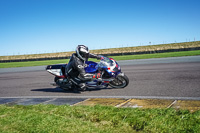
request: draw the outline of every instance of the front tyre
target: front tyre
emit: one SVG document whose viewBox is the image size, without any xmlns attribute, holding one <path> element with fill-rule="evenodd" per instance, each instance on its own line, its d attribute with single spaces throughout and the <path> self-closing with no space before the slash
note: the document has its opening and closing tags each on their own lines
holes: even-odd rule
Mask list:
<svg viewBox="0 0 200 133">
<path fill-rule="evenodd" d="M 114 80 L 109 83 L 110 86 L 114 88 L 122 88 L 126 87 L 129 83 L 129 81 L 128 77 L 124 74 L 121 74 L 117 76 Z"/>
</svg>

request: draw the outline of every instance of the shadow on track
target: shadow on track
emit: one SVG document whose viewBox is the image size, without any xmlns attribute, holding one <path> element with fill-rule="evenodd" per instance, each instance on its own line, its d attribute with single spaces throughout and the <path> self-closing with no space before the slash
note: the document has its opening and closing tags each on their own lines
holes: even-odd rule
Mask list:
<svg viewBox="0 0 200 133">
<path fill-rule="evenodd" d="M 33 91 L 37 91 L 46 92 L 59 93 L 80 93 L 80 91 L 74 90 L 64 90 L 58 87 L 54 88 L 49 88 L 35 89 L 30 90 Z"/>
<path fill-rule="evenodd" d="M 38 91 L 45 92 L 60 93 L 77 93 L 77 94 L 82 92 L 84 91 L 79 91 L 78 88 L 71 89 L 67 90 L 62 89 L 58 87 L 54 88 L 48 88 L 34 89 L 30 90 L 33 91 Z M 87 88 L 87 90 L 85 90 L 85 92 L 90 91 L 99 91 L 105 89 L 113 89 L 115 88 L 108 87 L 106 88 Z"/>
</svg>

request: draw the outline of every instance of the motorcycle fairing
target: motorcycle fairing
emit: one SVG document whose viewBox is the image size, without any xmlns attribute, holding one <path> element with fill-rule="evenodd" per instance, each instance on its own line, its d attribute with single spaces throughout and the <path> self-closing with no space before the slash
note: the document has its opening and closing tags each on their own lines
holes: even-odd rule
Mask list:
<svg viewBox="0 0 200 133">
<path fill-rule="evenodd" d="M 97 63 L 96 63 L 92 61 L 86 61 L 87 66 L 86 64 L 87 68 L 86 66 L 85 69 L 86 73 L 96 73 L 98 69 L 96 67 Z"/>
<path fill-rule="evenodd" d="M 97 72 L 99 68 L 105 70 L 106 72 L 106 74 L 104 74 L 104 77 L 107 79 L 111 77 L 117 77 L 115 76 L 122 72 L 121 71 L 120 67 L 116 61 L 114 59 L 110 58 L 108 58 L 112 61 L 110 63 L 112 64 L 111 66 L 108 62 L 108 64 L 101 65 L 98 63 L 92 61 L 88 61 L 84 62 L 86 63 L 84 70 L 85 68 L 86 73 L 95 73 Z M 61 78 L 65 78 L 65 68 L 67 64 L 58 64 L 56 65 L 50 65 L 46 67 L 46 70 L 50 73 Z"/>
<path fill-rule="evenodd" d="M 46 68 L 46 70 L 50 73 L 54 75 L 63 78 L 61 77 L 65 78 L 64 77 L 65 66 L 68 64 L 59 64 L 55 65 L 48 65 Z"/>
</svg>

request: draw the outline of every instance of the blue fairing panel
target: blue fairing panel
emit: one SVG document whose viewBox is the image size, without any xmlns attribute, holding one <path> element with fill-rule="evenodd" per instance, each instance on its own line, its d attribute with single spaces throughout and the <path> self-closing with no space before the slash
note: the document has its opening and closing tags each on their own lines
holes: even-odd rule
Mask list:
<svg viewBox="0 0 200 133">
<path fill-rule="evenodd" d="M 88 61 L 86 62 L 87 66 L 85 69 L 86 73 L 96 73 L 97 69 L 95 68 L 97 64 L 97 63 L 90 61 Z"/>
</svg>

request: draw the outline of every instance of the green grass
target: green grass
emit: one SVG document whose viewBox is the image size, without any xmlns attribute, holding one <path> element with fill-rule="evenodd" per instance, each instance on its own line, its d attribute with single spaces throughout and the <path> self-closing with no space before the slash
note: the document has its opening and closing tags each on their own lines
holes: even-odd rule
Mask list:
<svg viewBox="0 0 200 133">
<path fill-rule="evenodd" d="M 122 53 L 138 52 L 151 51 L 157 51 L 164 50 L 175 49 L 192 48 L 200 47 L 200 41 L 193 41 L 191 42 L 174 43 L 166 44 L 151 45 L 143 46 L 129 47 L 111 48 L 103 49 L 91 50 L 91 53 L 98 54 L 105 54 Z M 45 58 L 62 57 L 69 57 L 74 52 L 72 51 L 70 52 L 62 52 L 52 53 L 38 54 L 22 55 L 4 56 L 0 56 L 0 60 L 12 60 L 29 59 L 34 59 Z M 76 47 L 75 45 L 74 48 Z"/>
<path fill-rule="evenodd" d="M 163 53 L 149 54 L 134 55 L 118 56 L 110 56 L 116 60 L 126 60 L 141 59 L 158 58 L 175 57 L 185 56 L 189 56 L 200 55 L 200 50 L 196 50 L 194 51 L 190 51 L 174 52 Z M 39 61 L 35 61 L 19 62 L 2 63 L 0 63 L 0 68 L 4 68 L 19 67 L 37 66 L 47 65 L 63 63 L 66 63 L 70 60 L 68 59 L 64 59 L 60 60 L 55 60 Z M 98 61 L 95 59 L 90 59 L 90 60 L 94 61 Z"/>
<path fill-rule="evenodd" d="M 165 132 L 175 133 L 180 132 L 196 132 L 196 133 L 200 131 L 200 111 L 198 111 L 191 113 L 185 110 L 165 109 L 143 109 L 123 108 L 119 108 L 107 106 L 99 106 L 99 105 L 91 107 L 92 106 L 73 106 L 63 105 L 59 106 L 53 105 L 43 105 L 31 105 L 27 106 L 17 105 L 14 106 L 0 105 L 0 132 L 5 133 L 25 133 L 30 132 L 34 133 L 55 132 L 70 132 L 76 133 L 83 132 L 88 133 L 92 132 L 105 133 L 111 133 L 116 132 L 120 133 L 141 132 L 152 132 L 156 133 Z"/>
<path fill-rule="evenodd" d="M 117 60 L 127 60 L 138 59 L 142 59 L 157 58 L 161 58 L 174 57 L 189 56 L 191 56 L 200 55 L 200 50 L 197 50 L 193 51 L 189 51 L 173 52 L 159 53 L 153 54 L 149 54 L 133 55 L 117 56 L 112 57 Z"/>
<path fill-rule="evenodd" d="M 34 61 L 20 62 L 16 62 L 4 63 L 0 63 L 0 68 L 5 68 L 18 67 L 22 67 L 37 66 L 49 65 L 53 64 L 66 63 L 68 63 L 69 59 L 64 59 L 60 60 L 53 60 L 39 61 Z"/>
</svg>

